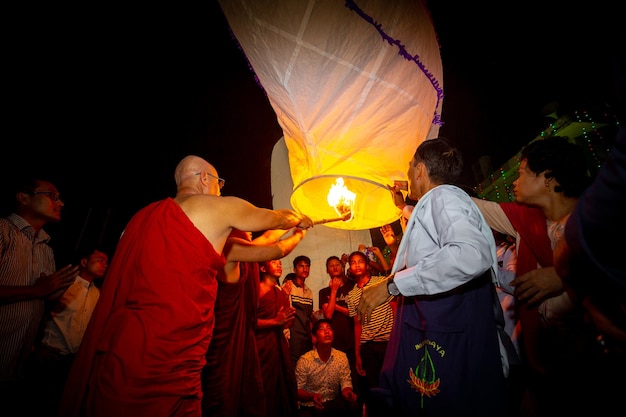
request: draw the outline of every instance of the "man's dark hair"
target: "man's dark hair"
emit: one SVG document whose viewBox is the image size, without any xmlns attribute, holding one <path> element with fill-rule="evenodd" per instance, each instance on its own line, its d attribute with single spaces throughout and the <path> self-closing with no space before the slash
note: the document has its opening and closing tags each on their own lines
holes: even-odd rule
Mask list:
<svg viewBox="0 0 626 417">
<path fill-rule="evenodd" d="M 295 279 L 296 278 L 296 274 L 293 272 L 289 272 L 284 278 L 282 284 L 286 283 L 286 282 L 291 280 L 291 281 Z"/>
<path fill-rule="evenodd" d="M 555 136 L 549 136 L 544 139 L 535 140 L 524 147 L 521 153 L 521 160 L 526 159 L 528 168 L 535 174 L 544 173 L 546 178 L 554 178 L 560 185 L 554 188 L 555 192 L 562 192 L 567 197 L 579 197 L 591 182 L 586 159 L 583 149 L 575 144 L 570 142 L 567 137 Z"/>
<path fill-rule="evenodd" d="M 297 264 L 303 261 L 309 266 L 311 265 L 311 261 L 309 257 L 304 255 L 298 255 L 293 261 L 293 267 L 295 268 Z"/>
<path fill-rule="evenodd" d="M 430 139 L 423 141 L 418 147 L 414 155 L 414 167 L 420 162 L 423 162 L 428 172 L 428 175 L 432 182 L 440 184 L 452 184 L 456 182 L 462 172 L 463 166 L 463 157 L 459 150 L 454 146 L 450 142 L 446 137 L 439 137 L 438 138 Z"/>
<path fill-rule="evenodd" d="M 40 182 L 48 182 L 55 184 L 53 180 L 45 176 L 34 173 L 20 175 L 11 178 L 9 182 L 8 195 L 2 197 L 2 207 L 3 209 L 0 215 L 4 215 L 9 214 L 11 210 L 17 209 L 18 205 L 16 197 L 18 193 L 31 193 L 39 186 Z"/>
<path fill-rule="evenodd" d="M 74 266 L 75 265 L 79 265 L 82 259 L 87 258 L 91 255 L 96 251 L 98 251 L 104 253 L 108 256 L 107 251 L 104 250 L 96 246 L 86 246 L 77 251 L 75 257 L 74 256 L 75 262 Z"/>
<path fill-rule="evenodd" d="M 340 262 L 341 264 L 341 260 L 338 256 L 332 255 L 333 256 L 329 256 L 326 261 L 326 267 L 328 267 L 330 261 L 332 260 L 336 260 Z"/>
<path fill-rule="evenodd" d="M 323 318 L 315 321 L 312 326 L 312 330 L 311 331 L 313 336 L 315 336 L 319 328 L 322 323 L 327 323 L 332 329 L 332 324 L 330 319 L 324 318 Z"/>
<path fill-rule="evenodd" d="M 362 257 L 365 261 L 366 265 L 369 266 L 370 260 L 368 256 L 362 252 L 357 250 L 358 251 L 354 251 L 349 255 L 348 260 L 348 265 L 350 261 L 354 256 L 358 256 Z"/>
</svg>

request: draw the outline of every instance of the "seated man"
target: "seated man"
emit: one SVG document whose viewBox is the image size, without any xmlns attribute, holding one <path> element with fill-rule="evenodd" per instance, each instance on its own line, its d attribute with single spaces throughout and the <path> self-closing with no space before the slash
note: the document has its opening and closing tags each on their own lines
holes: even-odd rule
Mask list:
<svg viewBox="0 0 626 417">
<path fill-rule="evenodd" d="M 319 319 L 312 326 L 313 349 L 302 355 L 297 362 L 296 369 L 296 376 L 298 388 L 298 399 L 301 403 L 299 417 L 337 416 L 346 417 L 356 417 L 361 415 L 356 395 L 352 389 L 352 382 L 350 368 L 346 354 L 332 347 L 334 337 L 330 319 Z"/>
</svg>

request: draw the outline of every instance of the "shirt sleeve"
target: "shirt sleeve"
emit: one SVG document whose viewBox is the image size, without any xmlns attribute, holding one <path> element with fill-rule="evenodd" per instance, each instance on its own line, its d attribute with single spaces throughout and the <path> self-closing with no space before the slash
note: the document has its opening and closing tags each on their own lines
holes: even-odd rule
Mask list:
<svg viewBox="0 0 626 417">
<path fill-rule="evenodd" d="M 358 300 L 354 300 L 356 296 L 353 289 L 347 294 L 346 298 L 346 302 L 348 310 L 349 316 L 349 317 L 353 317 L 357 314 Z"/>
<path fill-rule="evenodd" d="M 501 207 L 499 203 L 492 201 L 472 197 L 472 200 L 480 210 L 488 225 L 495 230 L 510 236 L 517 236 L 517 232 Z"/>
<path fill-rule="evenodd" d="M 406 296 L 439 294 L 456 288 L 480 276 L 495 264 L 495 247 L 491 230 L 482 230 L 486 226 L 476 206 L 467 197 L 463 198 L 458 193 L 434 189 L 421 199 L 423 200 L 415 209 L 403 239 L 410 239 L 407 248 L 407 268 L 395 273 L 394 281 L 402 294 Z M 491 236 L 491 244 L 487 236 Z"/>
<path fill-rule="evenodd" d="M 304 355 L 297 360 L 295 369 L 295 373 L 297 385 L 297 389 L 302 389 L 306 386 L 307 380 L 308 366 L 308 362 Z"/>
<path fill-rule="evenodd" d="M 341 391 L 347 387 L 353 388 L 350 368 L 348 360 L 347 355 L 343 352 L 333 349 L 335 356 L 340 364 L 340 379 Z"/>
</svg>

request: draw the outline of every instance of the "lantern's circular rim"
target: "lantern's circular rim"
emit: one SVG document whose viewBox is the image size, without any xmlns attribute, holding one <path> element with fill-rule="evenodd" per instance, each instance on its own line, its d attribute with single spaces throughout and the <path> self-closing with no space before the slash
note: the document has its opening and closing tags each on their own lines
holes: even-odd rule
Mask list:
<svg viewBox="0 0 626 417">
<path fill-rule="evenodd" d="M 314 180 L 326 178 L 347 178 L 362 182 L 367 182 L 379 187 L 382 188 L 390 189 L 390 185 L 382 184 L 367 178 L 352 175 L 330 174 L 325 174 L 323 175 L 319 175 L 308 178 L 301 182 L 293 188 L 293 193 L 294 192 L 307 183 Z"/>
</svg>

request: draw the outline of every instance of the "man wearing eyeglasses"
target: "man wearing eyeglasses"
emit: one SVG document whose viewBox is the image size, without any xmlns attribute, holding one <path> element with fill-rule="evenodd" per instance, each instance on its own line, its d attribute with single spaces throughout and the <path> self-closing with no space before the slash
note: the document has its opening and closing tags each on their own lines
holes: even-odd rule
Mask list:
<svg viewBox="0 0 626 417">
<path fill-rule="evenodd" d="M 67 381 L 61 406 L 61 416 L 79 416 L 85 409 L 88 416 L 201 416 L 201 373 L 214 328 L 214 309 L 217 292 L 217 273 L 225 266 L 224 245 L 233 229 L 252 232 L 274 229 L 308 228 L 312 226 L 311 219 L 290 210 L 271 210 L 257 207 L 237 197 L 220 197 L 223 183 L 212 164 L 197 156 L 189 155 L 177 165 L 174 176 L 177 186 L 176 197 L 157 201 L 140 210 L 128 223 L 115 251 L 101 293 L 98 306 L 91 319 Z M 229 261 L 249 261 L 244 256 Z"/>
<path fill-rule="evenodd" d="M 78 266 L 67 266 L 57 271 L 53 251 L 49 244 L 50 237 L 43 228 L 47 224 L 61 221 L 61 211 L 64 205 L 54 184 L 39 178 L 28 178 L 16 183 L 13 212 L 6 217 L 0 219 L 0 398 L 4 407 L 11 409 L 10 404 L 19 404 L 24 385 L 22 367 L 27 356 L 32 351 L 38 328 L 43 315 L 45 300 L 56 298 L 73 283 L 78 271 Z"/>
</svg>

